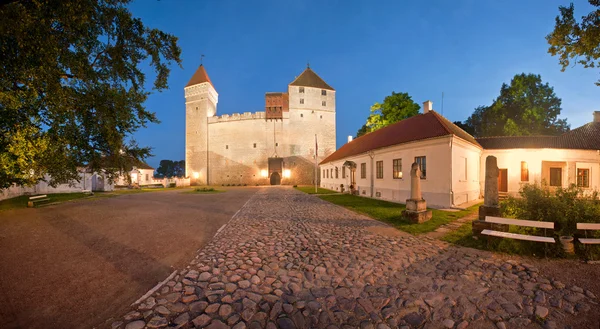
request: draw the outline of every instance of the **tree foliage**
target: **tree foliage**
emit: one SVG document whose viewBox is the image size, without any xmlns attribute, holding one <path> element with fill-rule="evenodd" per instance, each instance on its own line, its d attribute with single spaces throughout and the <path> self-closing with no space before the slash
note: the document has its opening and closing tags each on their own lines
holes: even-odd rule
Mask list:
<svg viewBox="0 0 600 329">
<path fill-rule="evenodd" d="M 157 175 L 156 176 L 160 178 L 169 177 L 185 177 L 185 160 L 176 161 L 170 160 L 161 160 L 159 166 L 156 171 Z"/>
<path fill-rule="evenodd" d="M 14 184 L 25 185 L 35 184 L 49 173 L 51 186 L 78 178 L 77 167 L 88 166 L 95 170 L 105 169 L 110 179 L 131 165 L 131 159 L 142 159 L 150 154 L 150 148 L 138 146 L 131 136 L 133 132 L 151 122 L 159 122 L 154 114 L 142 105 L 150 93 L 145 89 L 146 77 L 141 66 L 148 64 L 155 74 L 153 89 L 158 91 L 166 89 L 170 63 L 181 63 L 177 38 L 159 30 L 146 27 L 140 19 L 134 18 L 126 7 L 132 0 L 27 0 L 0 3 L 0 110 L 0 189 Z"/>
<path fill-rule="evenodd" d="M 420 106 L 412 100 L 411 96 L 406 93 L 401 92 L 399 93 L 392 92 L 392 94 L 386 97 L 382 103 L 375 103 L 370 110 L 370 115 L 367 119 L 367 122 L 358 130 L 356 138 L 368 133 L 377 130 L 386 126 L 405 119 L 418 114 L 420 109 Z"/>
<path fill-rule="evenodd" d="M 481 106 L 476 108 L 473 113 L 466 121 L 466 130 L 477 137 L 496 136 L 547 135 L 557 135 L 569 130 L 569 126 L 565 119 L 558 118 L 561 112 L 561 99 L 556 96 L 552 88 L 547 83 L 543 83 L 540 75 L 522 73 L 514 76 L 509 85 L 505 83 L 501 86 L 500 94 L 490 106 Z"/>
<path fill-rule="evenodd" d="M 583 65 L 586 68 L 593 68 L 600 67 L 600 0 L 589 0 L 589 3 L 597 9 L 591 12 L 587 15 L 582 17 L 581 23 L 577 21 L 574 16 L 574 5 L 571 3 L 568 7 L 560 6 L 559 9 L 560 15 L 556 17 L 555 29 L 546 38 L 550 46 L 548 52 L 554 56 L 559 56 L 559 61 L 563 72 L 572 62 Z M 600 78 L 596 83 L 600 87 Z"/>
</svg>

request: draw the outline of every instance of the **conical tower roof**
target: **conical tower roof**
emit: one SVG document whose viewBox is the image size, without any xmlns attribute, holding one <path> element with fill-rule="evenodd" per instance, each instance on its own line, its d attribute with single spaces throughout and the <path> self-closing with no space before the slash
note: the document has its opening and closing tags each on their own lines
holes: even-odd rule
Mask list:
<svg viewBox="0 0 600 329">
<path fill-rule="evenodd" d="M 330 86 L 321 78 L 309 67 L 307 67 L 289 86 L 296 86 L 311 87 L 323 89 L 336 90 Z"/>
<path fill-rule="evenodd" d="M 187 87 L 199 84 L 206 82 L 210 83 L 213 87 L 214 89 L 214 86 L 211 81 L 203 65 L 201 64 L 194 74 L 185 87 Z"/>
</svg>

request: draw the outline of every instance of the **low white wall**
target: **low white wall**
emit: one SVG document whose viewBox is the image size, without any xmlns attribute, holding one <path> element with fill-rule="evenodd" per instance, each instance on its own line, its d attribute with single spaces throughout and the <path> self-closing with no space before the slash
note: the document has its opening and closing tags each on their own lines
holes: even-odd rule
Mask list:
<svg viewBox="0 0 600 329">
<path fill-rule="evenodd" d="M 31 187 L 19 186 L 16 185 L 6 189 L 0 189 L 0 200 L 3 200 L 24 195 L 44 194 L 61 193 L 69 193 L 80 192 L 83 190 L 91 190 L 92 186 L 92 174 L 88 173 L 84 174 L 80 173 L 80 182 L 73 181 L 71 184 L 61 184 L 56 187 L 49 186 L 47 182 L 41 181 L 37 184 Z M 49 176 L 47 176 L 45 180 L 49 180 Z"/>
</svg>

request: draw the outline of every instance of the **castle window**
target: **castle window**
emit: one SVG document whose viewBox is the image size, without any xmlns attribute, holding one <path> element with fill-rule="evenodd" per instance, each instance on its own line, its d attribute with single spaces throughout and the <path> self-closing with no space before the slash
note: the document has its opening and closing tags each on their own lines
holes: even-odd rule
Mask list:
<svg viewBox="0 0 600 329">
<path fill-rule="evenodd" d="M 278 143 L 275 143 L 276 148 L 278 145 Z"/>
<path fill-rule="evenodd" d="M 322 101 L 322 106 L 326 106 L 326 101 Z"/>
<path fill-rule="evenodd" d="M 253 147 L 256 148 L 257 144 L 255 143 L 254 142 Z"/>
<path fill-rule="evenodd" d="M 304 93 L 304 87 L 299 87 L 299 93 Z"/>
<path fill-rule="evenodd" d="M 302 97 L 300 100 L 300 104 L 304 104 L 304 100 Z"/>
<path fill-rule="evenodd" d="M 226 147 L 227 150 L 229 148 L 227 144 Z"/>
<path fill-rule="evenodd" d="M 321 95 L 326 96 L 327 95 L 327 91 L 326 90 L 322 90 L 321 93 Z"/>
<path fill-rule="evenodd" d="M 322 119 L 322 115 L 320 115 L 320 119 Z"/>
<path fill-rule="evenodd" d="M 301 117 L 303 117 L 303 114 L 300 114 Z"/>
<path fill-rule="evenodd" d="M 196 107 L 196 110 L 198 110 L 198 107 Z"/>
</svg>

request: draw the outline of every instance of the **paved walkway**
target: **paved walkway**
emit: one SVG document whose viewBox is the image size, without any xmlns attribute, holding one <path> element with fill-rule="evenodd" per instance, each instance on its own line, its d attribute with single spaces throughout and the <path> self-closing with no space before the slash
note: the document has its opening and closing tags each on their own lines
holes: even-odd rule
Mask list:
<svg viewBox="0 0 600 329">
<path fill-rule="evenodd" d="M 109 327 L 130 329 L 175 327 L 182 328 L 328 328 L 491 328 L 521 328 L 532 324 L 532 320 L 543 321 L 548 329 L 567 323 L 573 315 L 581 316 L 598 309 L 598 301 L 592 293 L 579 288 L 541 277 L 533 266 L 516 262 L 504 262 L 487 253 L 465 248 L 455 248 L 437 240 L 405 234 L 378 222 L 292 189 L 278 188 L 260 189 L 212 242 L 202 249 L 188 267 L 129 313 L 107 322 Z"/>
<path fill-rule="evenodd" d="M 427 233 L 422 236 L 424 236 L 437 239 L 441 238 L 451 231 L 454 231 L 461 227 L 464 223 L 469 223 L 478 218 L 478 211 L 467 215 L 447 224 L 443 225 L 439 227 L 435 230 Z"/>
</svg>

